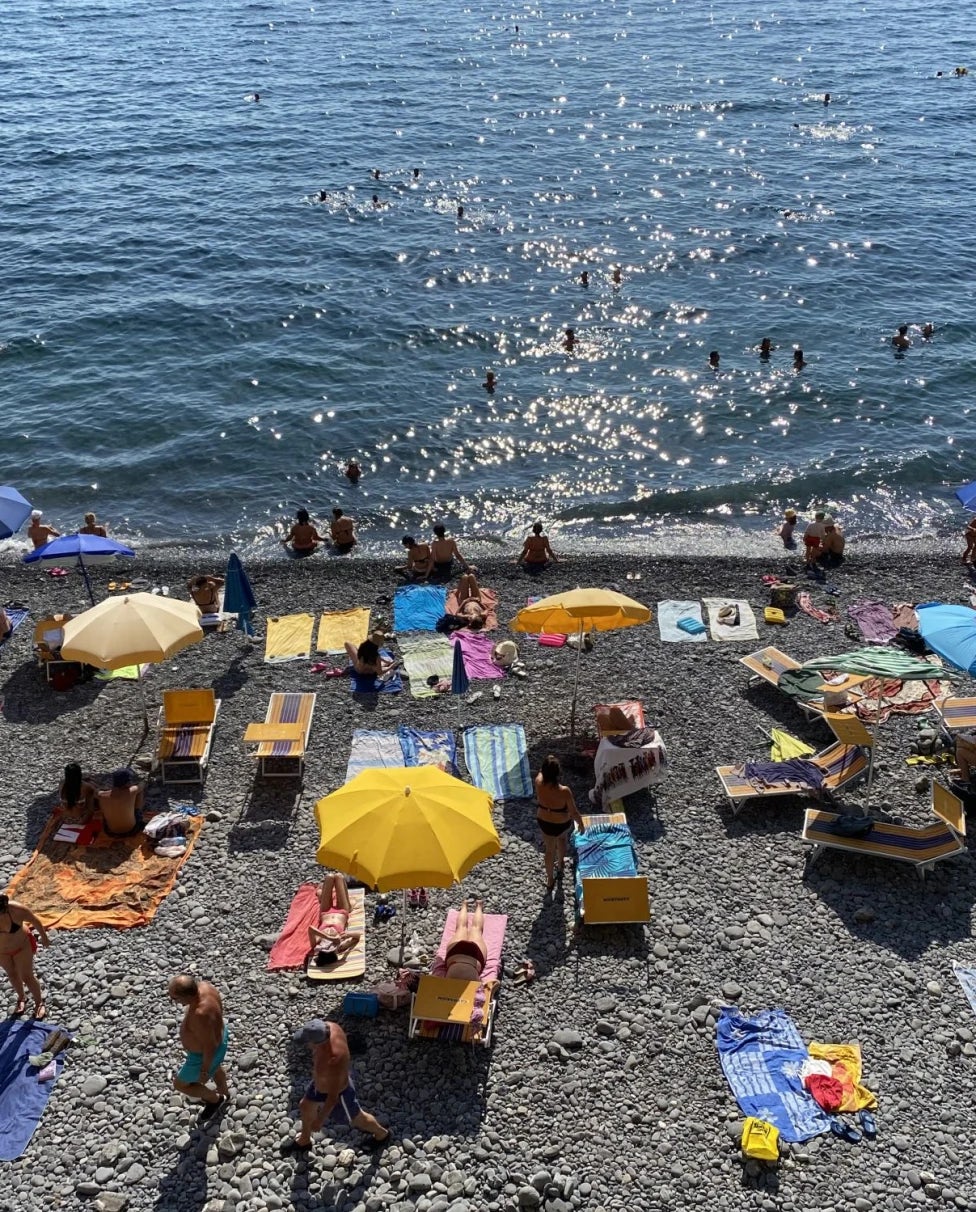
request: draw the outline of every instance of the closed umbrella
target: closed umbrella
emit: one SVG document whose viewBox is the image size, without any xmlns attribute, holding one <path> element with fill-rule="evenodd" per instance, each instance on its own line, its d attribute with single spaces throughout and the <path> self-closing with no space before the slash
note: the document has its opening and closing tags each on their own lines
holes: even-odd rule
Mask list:
<svg viewBox="0 0 976 1212">
<path fill-rule="evenodd" d="M 85 563 L 85 556 L 94 557 L 117 556 L 132 557 L 136 554 L 132 549 L 111 539 L 93 535 L 77 533 L 58 537 L 24 556 L 22 561 L 28 563 L 41 562 L 57 564 L 76 560 L 82 572 L 91 602 L 94 607 L 95 599 Z"/>
<path fill-rule="evenodd" d="M 520 611 L 511 624 L 513 630 L 533 634 L 550 633 L 578 636 L 576 668 L 571 711 L 571 736 L 575 736 L 575 723 L 583 633 L 590 630 L 611 631 L 647 622 L 650 618 L 650 610 L 645 606 L 615 591 L 595 588 L 578 588 L 539 600 Z"/>
<path fill-rule="evenodd" d="M 933 602 L 917 606 L 918 629 L 928 647 L 937 653 L 952 665 L 972 676 L 976 676 L 976 611 L 966 606 Z"/>
<path fill-rule="evenodd" d="M 404 912 L 401 933 L 401 959 L 404 950 L 406 925 L 406 889 L 418 886 L 448 887 L 462 879 L 479 862 L 499 852 L 501 843 L 491 817 L 492 797 L 486 792 L 449 775 L 437 767 L 424 766 L 403 768 L 368 768 L 337 790 L 318 801 L 315 811 L 320 833 L 317 862 L 333 867 L 381 891 L 404 890 Z"/>
<path fill-rule="evenodd" d="M 9 538 L 20 528 L 30 515 L 33 506 L 12 486 L 0 486 L 0 538 Z"/>
<path fill-rule="evenodd" d="M 458 697 L 458 716 L 460 721 L 460 707 L 461 697 L 467 693 L 470 685 L 469 678 L 465 666 L 462 647 L 460 643 L 455 643 L 454 647 L 450 693 Z"/>
<path fill-rule="evenodd" d="M 249 579 L 236 553 L 232 552 L 229 558 L 225 578 L 223 606 L 224 612 L 237 614 L 237 628 L 249 636 L 254 636 L 254 629 L 251 620 L 251 615 L 257 604 Z"/>
</svg>

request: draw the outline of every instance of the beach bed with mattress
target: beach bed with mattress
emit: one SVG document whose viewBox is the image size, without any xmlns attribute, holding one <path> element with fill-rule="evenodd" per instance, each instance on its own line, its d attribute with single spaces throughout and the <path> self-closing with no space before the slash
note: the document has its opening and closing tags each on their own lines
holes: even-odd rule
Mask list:
<svg viewBox="0 0 976 1212">
<path fill-rule="evenodd" d="M 209 759 L 220 700 L 216 698 L 212 689 L 165 690 L 157 724 L 159 735 L 156 753 L 156 760 L 163 783 L 202 783 Z"/>
<path fill-rule="evenodd" d="M 647 924 L 651 916 L 649 891 L 647 879 L 638 875 L 637 854 L 632 834 L 623 813 L 598 815 L 583 815 L 584 831 L 572 836 L 575 873 L 574 887 L 577 923 L 584 926 L 614 924 Z"/>
</svg>

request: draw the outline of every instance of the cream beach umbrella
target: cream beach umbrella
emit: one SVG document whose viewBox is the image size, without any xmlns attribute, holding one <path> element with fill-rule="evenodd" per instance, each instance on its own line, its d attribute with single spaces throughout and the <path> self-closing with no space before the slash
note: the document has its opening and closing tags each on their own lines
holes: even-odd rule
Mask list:
<svg viewBox="0 0 976 1212">
<path fill-rule="evenodd" d="M 107 599 L 65 623 L 61 653 L 64 659 L 77 661 L 107 670 L 148 663 L 159 663 L 204 637 L 195 604 L 148 593 L 136 593 Z M 143 690 L 144 717 L 148 731 L 148 717 Z"/>
<path fill-rule="evenodd" d="M 578 636 L 576 669 L 571 710 L 571 736 L 575 736 L 575 723 L 583 633 L 590 630 L 603 631 L 615 630 L 648 622 L 651 616 L 649 608 L 624 595 L 611 590 L 592 588 L 579 588 L 541 599 L 522 609 L 510 624 L 514 631 L 533 634 L 551 633 Z"/>
</svg>

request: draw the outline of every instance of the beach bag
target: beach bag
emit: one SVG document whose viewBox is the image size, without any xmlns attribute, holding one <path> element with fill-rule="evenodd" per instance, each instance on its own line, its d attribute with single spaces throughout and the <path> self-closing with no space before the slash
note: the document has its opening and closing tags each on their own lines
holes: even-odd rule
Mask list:
<svg viewBox="0 0 976 1212">
<path fill-rule="evenodd" d="M 567 637 L 562 634 L 553 634 L 541 633 L 538 638 L 538 643 L 543 646 L 554 647 L 561 647 L 566 645 L 567 641 Z"/>
<path fill-rule="evenodd" d="M 381 1008 L 395 1011 L 403 1008 L 410 1003 L 411 992 L 404 986 L 388 980 L 376 986 L 373 991 L 377 996 Z"/>
<path fill-rule="evenodd" d="M 787 621 L 784 612 L 781 608 L 773 606 L 769 606 L 764 608 L 764 620 L 766 624 L 773 625 L 786 625 Z"/>
<path fill-rule="evenodd" d="M 834 830 L 838 835 L 848 837 L 864 837 L 870 832 L 874 822 L 872 817 L 852 814 L 840 814 L 834 825 Z"/>
<path fill-rule="evenodd" d="M 774 1162 L 779 1160 L 779 1150 L 778 1146 L 779 1132 L 775 1126 L 763 1120 L 750 1116 L 744 1122 L 741 1141 L 742 1152 L 747 1157 L 766 1162 Z"/>
<path fill-rule="evenodd" d="M 770 587 L 770 605 L 785 612 L 795 610 L 796 606 L 797 585 L 780 583 Z"/>
</svg>

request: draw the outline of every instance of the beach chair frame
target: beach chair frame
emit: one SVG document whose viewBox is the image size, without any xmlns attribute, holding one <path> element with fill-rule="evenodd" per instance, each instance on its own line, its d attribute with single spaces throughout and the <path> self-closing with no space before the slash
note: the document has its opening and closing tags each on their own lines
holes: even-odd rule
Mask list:
<svg viewBox="0 0 976 1212">
<path fill-rule="evenodd" d="M 163 784 L 202 784 L 209 761 L 217 718 L 221 703 L 215 696 L 212 689 L 165 690 L 157 719 L 157 733 L 156 762 Z M 191 752 L 184 755 L 163 754 L 169 740 L 175 742 L 182 735 L 191 742 Z"/>
<path fill-rule="evenodd" d="M 750 673 L 749 686 L 757 686 L 764 683 L 778 689 L 782 674 L 802 667 L 802 662 L 798 661 L 773 645 L 769 645 L 739 658 L 739 663 L 743 664 Z M 822 719 L 835 709 L 826 707 L 822 704 L 807 702 L 787 696 L 797 707 L 807 720 Z M 862 697 L 854 684 L 848 684 L 846 688 L 848 696 L 852 700 Z"/>
<path fill-rule="evenodd" d="M 738 767 L 727 765 L 714 768 L 729 801 L 735 818 L 744 805 L 755 798 L 765 800 L 790 796 L 812 797 L 828 802 L 842 788 L 855 784 L 868 773 L 869 763 L 866 747 L 836 742 L 808 759 L 824 769 L 826 775 L 822 789 L 818 790 L 808 784 L 787 782 L 756 786 L 737 773 Z"/>
<path fill-rule="evenodd" d="M 264 723 L 249 725 L 244 734 L 244 746 L 253 746 L 252 755 L 258 760 L 258 777 L 265 779 L 303 779 L 307 752 L 317 697 L 314 692 L 273 692 L 270 698 Z M 301 699 L 296 722 L 283 723 L 277 717 L 284 713 L 286 699 L 294 697 Z M 279 744 L 288 746 L 288 752 L 275 753 L 274 749 Z"/>
<path fill-rule="evenodd" d="M 430 1012 L 428 1006 L 421 1007 L 429 1012 L 421 1013 L 417 1008 L 417 1003 L 422 994 L 432 989 L 441 989 L 439 1000 L 456 1005 L 469 993 L 473 997 L 481 985 L 481 981 L 465 982 L 425 973 L 420 976 L 417 989 L 411 994 L 408 1029 L 408 1039 L 424 1039 L 419 1033 L 422 1023 L 429 1022 L 463 1027 L 463 1023 L 456 1022 L 449 1017 L 449 1011 L 441 1014 Z M 489 1048 L 492 1044 L 500 990 L 500 982 L 496 980 L 490 992 L 486 1016 L 482 1022 L 482 1029 L 478 1035 L 463 1041 L 473 1047 Z M 449 987 L 464 987 L 456 991 Z M 450 997 L 455 991 L 459 996 Z M 433 1042 L 442 1042 L 439 1037 Z"/>
</svg>

